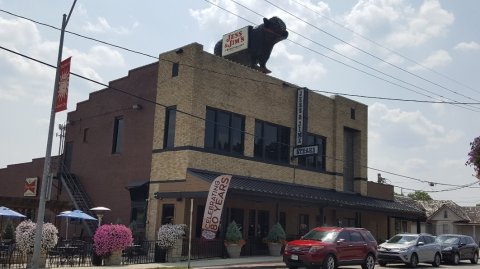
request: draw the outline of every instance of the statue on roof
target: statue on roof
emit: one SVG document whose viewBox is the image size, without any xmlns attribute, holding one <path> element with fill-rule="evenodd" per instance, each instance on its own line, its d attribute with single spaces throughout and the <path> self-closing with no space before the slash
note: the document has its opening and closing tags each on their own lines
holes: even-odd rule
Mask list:
<svg viewBox="0 0 480 269">
<path fill-rule="evenodd" d="M 224 35 L 223 39 L 217 42 L 214 49 L 214 54 L 231 60 L 258 70 L 264 73 L 270 73 L 271 71 L 265 67 L 275 44 L 287 38 L 288 34 L 285 23 L 279 18 L 275 16 L 269 19 L 264 18 L 263 23 L 254 28 L 252 26 L 248 26 L 228 34 Z"/>
</svg>

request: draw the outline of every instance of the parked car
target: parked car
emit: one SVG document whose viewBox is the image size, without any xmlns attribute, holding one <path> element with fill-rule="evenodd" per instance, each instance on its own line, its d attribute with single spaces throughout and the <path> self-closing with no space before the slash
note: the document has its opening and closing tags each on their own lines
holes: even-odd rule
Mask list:
<svg viewBox="0 0 480 269">
<path fill-rule="evenodd" d="M 317 227 L 307 233 L 299 239 L 287 243 L 283 255 L 283 260 L 289 269 L 294 269 L 301 267 L 321 267 L 324 269 L 334 269 L 338 266 L 345 265 L 361 265 L 363 269 L 374 269 L 377 253 L 377 242 L 368 230 L 361 228 L 323 227 Z"/>
<path fill-rule="evenodd" d="M 389 263 L 404 263 L 412 268 L 416 267 L 419 263 L 430 263 L 435 267 L 440 266 L 441 260 L 441 249 L 440 244 L 436 243 L 434 237 L 429 234 L 406 234 L 397 234 L 385 242 L 379 245 L 378 252 L 378 264 L 381 266 L 385 266 Z"/>
<path fill-rule="evenodd" d="M 469 260 L 473 265 L 478 263 L 479 250 L 479 246 L 475 242 L 472 237 L 464 235 L 454 234 L 444 234 L 436 237 L 436 242 L 440 244 L 442 249 L 442 260 L 456 265 L 459 264 L 460 260 Z"/>
</svg>

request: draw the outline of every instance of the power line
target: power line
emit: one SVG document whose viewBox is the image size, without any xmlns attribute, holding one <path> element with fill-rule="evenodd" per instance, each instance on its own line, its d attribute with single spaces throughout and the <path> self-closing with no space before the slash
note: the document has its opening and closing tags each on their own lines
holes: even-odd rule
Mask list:
<svg viewBox="0 0 480 269">
<path fill-rule="evenodd" d="M 290 39 L 287 39 L 288 41 L 312 52 L 317 54 L 348 67 L 365 74 L 401 88 L 414 92 L 418 94 L 435 100 L 439 100 L 439 99 L 419 92 L 402 85 L 373 74 L 361 69 L 336 59 L 332 57 L 315 50 Z M 367 68 L 375 71 L 381 74 L 394 79 L 401 82 L 414 87 L 420 89 L 429 93 L 454 102 L 459 103 L 458 101 L 437 94 L 433 92 L 405 81 L 397 78 L 384 72 L 377 69 L 369 66 L 358 61 L 350 57 L 344 55 L 321 44 L 305 36 L 294 31 L 289 29 L 289 31 L 301 37 L 326 49 L 331 51 L 336 54 L 348 59 Z M 204 1 L 213 5 L 254 25 L 256 24 L 239 15 L 208 0 L 204 0 Z M 241 4 L 239 4 L 233 0 L 230 0 L 262 17 L 264 16 L 248 8 Z M 472 109 L 470 108 L 464 107 L 459 104 L 456 105 L 463 108 L 475 112 L 480 112 L 477 108 Z"/>
<path fill-rule="evenodd" d="M 167 108 L 168 106 L 146 98 L 139 96 L 127 91 L 86 77 L 72 72 L 69 73 L 80 78 L 105 87 L 144 101 L 156 105 Z M 249 133 L 246 131 L 233 128 L 229 126 L 222 125 L 199 116 L 180 110 L 176 109 L 177 112 L 184 114 L 203 121 L 213 123 L 223 127 L 242 132 L 244 134 L 253 136 L 255 139 L 255 134 Z M 26 55 L 6 48 L 0 45 L 0 48 L 9 52 L 28 59 L 47 66 L 55 69 L 56 67 L 43 61 L 34 58 Z M 402 177 L 416 180 L 422 182 L 426 183 L 431 183 L 434 181 L 429 181 L 417 179 L 412 177 L 400 175 L 400 174 L 378 169 L 360 164 L 360 166 L 370 169 Z M 471 184 L 463 185 L 455 185 L 445 184 L 434 182 L 439 185 L 446 185 L 458 187 L 450 190 L 456 190 L 460 188 L 468 187 L 479 182 L 475 182 Z M 343 159 L 335 158 L 326 155 L 323 157 L 343 162 Z M 289 146 L 289 148 L 295 147 L 291 145 L 278 142 L 278 144 Z M 201 69 L 201 70 L 209 72 L 211 70 Z M 434 192 L 447 191 L 445 190 L 441 190 L 439 191 L 431 191 Z M 273 84 L 279 86 L 281 85 L 275 84 Z"/>
<path fill-rule="evenodd" d="M 291 0 L 294 2 L 310 11 L 311 11 L 323 18 L 351 32 L 355 35 L 360 37 L 376 45 L 377 46 L 382 48 L 389 52 L 397 55 L 417 65 L 438 75 L 458 84 L 475 92 L 480 93 L 480 91 L 475 89 L 474 88 L 459 81 L 446 75 L 439 72 L 420 63 L 402 54 L 397 51 L 391 49 L 371 39 L 366 36 L 354 31 L 348 27 L 339 23 L 333 19 L 329 18 L 329 17 L 318 12 L 308 7 L 296 0 Z"/>
<path fill-rule="evenodd" d="M 397 69 L 407 73 L 415 77 L 434 85 L 453 93 L 474 101 L 479 101 L 468 96 L 461 94 L 435 82 L 428 79 L 422 77 L 414 73 L 396 65 L 389 62 L 365 50 L 346 41 L 332 34 L 325 30 L 324 30 L 317 26 L 312 24 L 287 10 L 282 8 L 268 0 L 264 0 L 264 1 L 288 14 L 301 21 L 305 23 L 327 35 L 343 43 L 348 45 L 357 50 L 372 57 L 393 67 Z M 233 1 L 235 0 L 230 0 Z"/>
<path fill-rule="evenodd" d="M 463 103 L 455 102 L 437 101 L 419 100 L 411 99 L 393 98 L 374 96 L 367 96 L 350 94 L 315 90 L 313 91 L 335 94 L 340 95 L 357 97 L 375 99 L 396 101 L 411 102 L 425 103 L 440 104 L 450 104 L 457 105 L 461 104 L 468 105 L 475 105 L 480 103 L 461 102 Z M 120 49 L 133 53 L 141 55 L 158 60 L 172 63 L 174 62 L 169 60 L 163 59 L 159 59 L 158 57 L 139 51 L 128 48 L 118 45 L 107 42 L 94 38 L 90 37 L 66 30 L 67 33 L 83 38 L 100 43 Z M 16 17 L 24 19 L 40 25 L 48 27 L 53 29 L 60 30 L 60 29 L 51 25 L 18 15 L 11 12 L 0 9 L 0 11 Z M 255 80 L 251 78 L 241 77 L 231 74 L 221 73 L 214 70 L 207 70 L 210 72 L 233 77 L 255 81 L 265 83 L 270 83 L 270 82 Z M 189 65 L 182 63 L 181 65 L 187 66 L 192 68 L 201 69 L 201 68 Z M 392 82 L 394 85 L 408 89 L 401 85 Z M 434 97 L 427 95 L 423 95 L 430 98 L 435 99 Z M 242 17 L 241 18 L 253 24 L 255 24 Z M 373 75 L 375 77 L 383 80 L 384 79 Z M 362 70 L 358 69 L 358 71 L 365 72 Z M 327 57 L 326 55 L 320 54 L 321 55 Z M 228 10 L 224 10 L 228 12 Z M 299 45 L 301 44 L 295 43 Z M 310 48 L 304 47 L 308 49 Z M 332 60 L 336 60 L 332 58 Z M 345 63 L 339 62 L 343 64 Z"/>
</svg>

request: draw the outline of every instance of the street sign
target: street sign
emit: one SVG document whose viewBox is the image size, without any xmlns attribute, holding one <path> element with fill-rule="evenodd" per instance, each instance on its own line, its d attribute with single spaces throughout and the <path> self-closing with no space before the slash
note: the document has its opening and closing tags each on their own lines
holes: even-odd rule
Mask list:
<svg viewBox="0 0 480 269">
<path fill-rule="evenodd" d="M 314 155 L 318 154 L 319 150 L 319 146 L 317 145 L 309 145 L 311 146 L 295 147 L 293 151 L 293 156 L 301 156 Z"/>
</svg>

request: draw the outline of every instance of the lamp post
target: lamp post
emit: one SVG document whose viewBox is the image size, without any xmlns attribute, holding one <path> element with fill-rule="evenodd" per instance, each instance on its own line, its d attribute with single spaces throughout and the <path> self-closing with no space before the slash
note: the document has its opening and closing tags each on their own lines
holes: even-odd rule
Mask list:
<svg viewBox="0 0 480 269">
<path fill-rule="evenodd" d="M 104 212 L 109 211 L 110 211 L 110 209 L 106 207 L 98 206 L 100 207 L 96 207 L 89 209 L 92 211 L 97 215 L 98 219 L 98 227 L 102 226 L 101 225 L 103 215 L 104 217 Z"/>
</svg>

